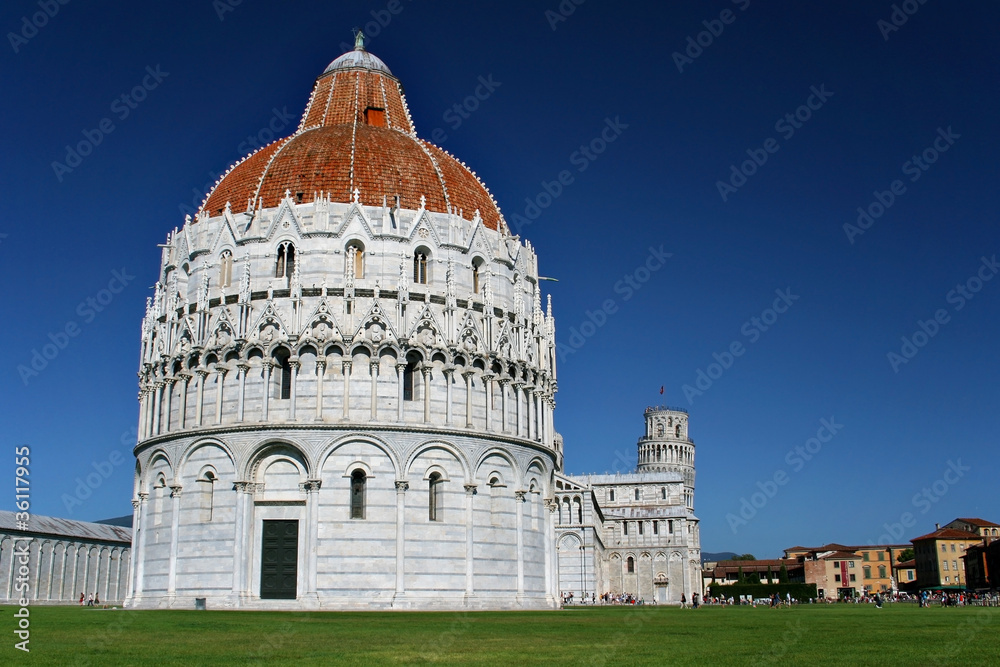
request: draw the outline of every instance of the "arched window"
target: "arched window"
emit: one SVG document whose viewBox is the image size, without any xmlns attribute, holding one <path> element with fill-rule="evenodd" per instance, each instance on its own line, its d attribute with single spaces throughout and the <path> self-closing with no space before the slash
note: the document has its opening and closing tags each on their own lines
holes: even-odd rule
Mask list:
<svg viewBox="0 0 1000 667">
<path fill-rule="evenodd" d="M 680 426 L 679 424 L 675 426 L 675 437 L 678 438 L 680 437 Z"/>
<path fill-rule="evenodd" d="M 472 267 L 472 271 L 473 293 L 478 294 L 480 293 L 480 271 L 483 261 L 479 258 L 473 259 Z"/>
<path fill-rule="evenodd" d="M 365 519 L 365 500 L 366 484 L 367 478 L 364 470 L 357 469 L 352 472 L 351 479 L 351 495 L 350 499 L 351 519 Z"/>
<path fill-rule="evenodd" d="M 214 496 L 214 484 L 217 480 L 215 473 L 211 470 L 206 470 L 197 481 L 200 520 L 203 522 L 210 522 L 213 518 Z"/>
<path fill-rule="evenodd" d="M 667 492 L 666 487 L 661 487 L 661 498 L 665 500 L 667 499 Z"/>
<path fill-rule="evenodd" d="M 220 256 L 220 270 L 219 283 L 221 288 L 227 288 L 231 286 L 232 282 L 233 256 L 229 250 L 224 250 Z"/>
<path fill-rule="evenodd" d="M 640 500 L 640 489 L 638 488 L 637 487 L 634 491 L 634 496 L 635 500 Z"/>
<path fill-rule="evenodd" d="M 628 523 L 629 522 L 625 521 L 622 523 L 623 531 L 623 535 L 626 536 L 628 535 Z"/>
<path fill-rule="evenodd" d="M 610 488 L 609 493 L 609 501 L 614 501 L 615 499 L 615 490 Z"/>
<path fill-rule="evenodd" d="M 344 266 L 349 270 L 353 268 L 355 278 L 360 279 L 364 277 L 364 246 L 358 241 L 351 241 L 346 248 L 347 256 L 347 260 Z"/>
<path fill-rule="evenodd" d="M 638 534 L 643 536 L 644 532 L 644 522 L 639 520 L 638 525 Z"/>
<path fill-rule="evenodd" d="M 292 372 L 290 361 L 290 354 L 287 349 L 281 348 L 275 352 L 273 358 L 275 365 L 273 372 L 274 397 L 278 399 L 289 399 L 291 394 Z"/>
<path fill-rule="evenodd" d="M 574 503 L 576 507 L 577 519 L 577 523 L 581 524 L 583 523 L 582 512 L 582 506 L 581 502 L 579 498 L 574 498 Z"/>
<path fill-rule="evenodd" d="M 410 401 L 414 400 L 414 374 L 416 367 L 416 363 L 410 360 L 406 365 L 403 371 L 403 401 Z"/>
<path fill-rule="evenodd" d="M 652 522 L 653 534 L 658 536 L 659 532 L 658 528 L 659 522 L 654 520 Z"/>
<path fill-rule="evenodd" d="M 275 273 L 275 278 L 285 278 L 289 277 L 293 274 L 296 260 L 296 255 L 294 246 L 289 242 L 284 242 L 279 246 L 277 255 Z"/>
<path fill-rule="evenodd" d="M 871 570 L 870 566 L 864 566 L 863 569 L 863 575 L 865 579 L 870 579 L 871 577 Z"/>
<path fill-rule="evenodd" d="M 423 249 L 419 249 L 414 253 L 413 266 L 413 282 L 416 284 L 428 284 L 427 254 Z"/>
<path fill-rule="evenodd" d="M 631 574 L 635 572 L 635 563 L 633 557 L 629 556 L 626 561 L 627 567 L 627 572 Z"/>
<path fill-rule="evenodd" d="M 443 480 L 440 473 L 434 472 L 429 476 L 428 490 L 429 492 L 428 499 L 429 521 L 442 521 L 442 509 Z"/>
<path fill-rule="evenodd" d="M 879 578 L 885 578 L 886 576 L 886 568 L 883 564 L 878 567 L 879 574 Z"/>
</svg>

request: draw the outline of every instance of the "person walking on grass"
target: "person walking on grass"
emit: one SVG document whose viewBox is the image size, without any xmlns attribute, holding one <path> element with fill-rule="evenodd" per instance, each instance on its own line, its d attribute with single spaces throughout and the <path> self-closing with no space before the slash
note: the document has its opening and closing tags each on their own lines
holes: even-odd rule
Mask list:
<svg viewBox="0 0 1000 667">
<path fill-rule="evenodd" d="M 682 593 L 681 600 L 681 609 L 685 609 L 687 606 L 687 602 L 686 595 Z"/>
</svg>

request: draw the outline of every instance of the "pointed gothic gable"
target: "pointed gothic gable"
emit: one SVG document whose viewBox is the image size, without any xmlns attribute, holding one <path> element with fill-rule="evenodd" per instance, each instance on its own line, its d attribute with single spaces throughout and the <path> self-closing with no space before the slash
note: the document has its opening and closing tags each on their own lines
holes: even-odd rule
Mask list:
<svg viewBox="0 0 1000 667">
<path fill-rule="evenodd" d="M 363 206 L 356 202 L 352 202 L 344 215 L 341 223 L 333 230 L 336 237 L 341 237 L 351 231 L 351 227 L 359 227 L 368 239 L 374 238 L 375 234 L 373 230 L 371 222 L 365 212 Z"/>
<path fill-rule="evenodd" d="M 272 240 L 277 234 L 290 231 L 293 227 L 298 237 L 301 238 L 303 230 L 294 210 L 294 206 L 290 198 L 286 197 L 280 201 L 278 208 L 268 226 L 267 230 L 261 234 L 265 239 Z"/>
<path fill-rule="evenodd" d="M 307 324 L 304 330 L 304 337 L 322 345 L 331 341 L 343 341 L 345 337 L 328 302 L 328 297 L 322 297 L 320 302 L 306 320 Z"/>
<path fill-rule="evenodd" d="M 500 356 L 512 359 L 516 357 L 517 344 L 511 330 L 510 324 L 506 317 L 501 320 L 502 324 L 499 332 L 495 338 L 495 344 L 493 348 L 493 352 Z"/>
<path fill-rule="evenodd" d="M 408 337 L 411 343 L 420 345 L 428 349 L 435 347 L 444 348 L 445 344 L 443 333 L 444 329 L 439 323 L 428 303 L 424 303 L 422 309 L 415 318 Z"/>
<path fill-rule="evenodd" d="M 485 354 L 488 350 L 488 342 L 483 334 L 478 322 L 472 311 L 466 311 L 465 315 L 462 320 L 459 326 L 459 332 L 457 340 L 459 349 L 464 351 L 469 354 Z"/>
<path fill-rule="evenodd" d="M 364 340 L 371 342 L 376 348 L 384 342 L 396 342 L 398 337 L 389 317 L 377 301 L 375 301 L 360 321 L 361 323 L 354 334 L 353 341 Z"/>
<path fill-rule="evenodd" d="M 407 239 L 412 242 L 418 239 L 428 241 L 433 239 L 433 244 L 438 247 L 443 244 L 437 230 L 431 221 L 429 212 L 425 209 L 420 209 L 411 224 Z M 427 230 L 424 232 L 420 232 L 421 229 Z"/>
<path fill-rule="evenodd" d="M 234 322 L 228 306 L 222 306 L 217 309 L 218 314 L 210 328 L 211 333 L 204 346 L 208 349 L 222 349 L 228 346 L 236 337 L 237 326 Z"/>
<path fill-rule="evenodd" d="M 287 330 L 273 301 L 269 299 L 252 327 L 248 336 L 249 341 L 268 346 L 276 342 L 288 340 Z"/>
<path fill-rule="evenodd" d="M 468 238 L 463 247 L 470 253 L 480 253 L 486 258 L 487 262 L 492 262 L 496 257 L 496 253 L 492 245 L 480 219 L 477 217 L 473 221 Z"/>
<path fill-rule="evenodd" d="M 223 222 L 220 226 L 214 237 L 208 245 L 208 252 L 214 256 L 224 248 L 228 246 L 233 249 L 233 254 L 235 259 L 237 244 L 237 236 L 236 232 L 238 224 L 230 212 L 229 214 L 224 216 Z"/>
</svg>

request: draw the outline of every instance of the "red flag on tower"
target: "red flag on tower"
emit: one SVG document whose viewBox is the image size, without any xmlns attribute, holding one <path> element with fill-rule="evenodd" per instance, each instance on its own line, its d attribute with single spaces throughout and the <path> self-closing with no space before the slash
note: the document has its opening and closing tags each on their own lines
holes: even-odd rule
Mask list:
<svg viewBox="0 0 1000 667">
<path fill-rule="evenodd" d="M 664 392 L 664 386 L 661 386 L 659 393 L 662 395 Z"/>
</svg>

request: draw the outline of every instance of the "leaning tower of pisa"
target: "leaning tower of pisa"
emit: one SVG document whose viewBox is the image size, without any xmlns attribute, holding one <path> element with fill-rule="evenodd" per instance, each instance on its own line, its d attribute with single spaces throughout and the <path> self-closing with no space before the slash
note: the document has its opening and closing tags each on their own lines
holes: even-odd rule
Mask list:
<svg viewBox="0 0 1000 667">
<path fill-rule="evenodd" d="M 683 477 L 683 498 L 686 508 L 694 509 L 695 463 L 695 444 L 688 434 L 689 416 L 687 411 L 681 408 L 662 406 L 656 406 L 645 409 L 645 435 L 639 439 L 637 472 L 679 472 Z"/>
</svg>

